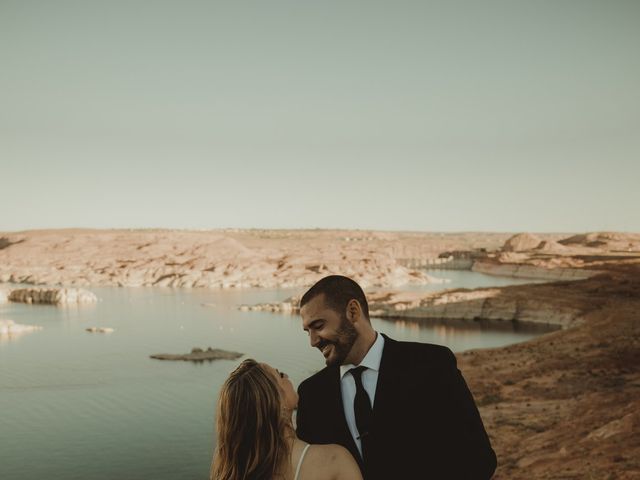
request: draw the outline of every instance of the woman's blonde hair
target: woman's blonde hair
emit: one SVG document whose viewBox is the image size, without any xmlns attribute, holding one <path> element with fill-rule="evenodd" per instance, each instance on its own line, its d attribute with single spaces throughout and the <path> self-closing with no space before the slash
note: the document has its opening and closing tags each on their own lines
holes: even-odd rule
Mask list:
<svg viewBox="0 0 640 480">
<path fill-rule="evenodd" d="M 292 430 L 291 420 L 285 413 L 279 388 L 274 378 L 263 366 L 252 359 L 246 359 L 230 374 L 221 389 L 217 409 L 217 441 L 211 469 L 210 480 L 270 480 L 282 474 L 290 459 L 291 447 L 288 438 Z"/>
</svg>

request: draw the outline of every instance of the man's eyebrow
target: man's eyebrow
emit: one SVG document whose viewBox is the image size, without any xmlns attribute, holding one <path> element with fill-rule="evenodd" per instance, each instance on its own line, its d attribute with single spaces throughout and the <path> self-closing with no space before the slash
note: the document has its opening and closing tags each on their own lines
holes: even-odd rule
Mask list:
<svg viewBox="0 0 640 480">
<path fill-rule="evenodd" d="M 319 318 L 319 319 L 314 320 L 311 322 L 310 322 L 308 327 L 303 327 L 303 331 L 307 331 L 309 327 L 313 328 L 317 327 L 319 322 L 324 322 L 324 320 L 323 318 Z"/>
</svg>

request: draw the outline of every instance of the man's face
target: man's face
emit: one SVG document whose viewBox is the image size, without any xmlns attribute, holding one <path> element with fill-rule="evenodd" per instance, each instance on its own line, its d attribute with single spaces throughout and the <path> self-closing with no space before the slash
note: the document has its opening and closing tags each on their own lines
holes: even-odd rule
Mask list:
<svg viewBox="0 0 640 480">
<path fill-rule="evenodd" d="M 349 362 L 345 362 L 358 336 L 356 329 L 346 317 L 346 312 L 337 312 L 329 307 L 325 302 L 325 296 L 322 294 L 315 297 L 301 308 L 301 315 L 303 322 L 303 329 L 308 332 L 311 346 L 319 349 L 325 358 L 326 365 L 341 365 Z"/>
</svg>

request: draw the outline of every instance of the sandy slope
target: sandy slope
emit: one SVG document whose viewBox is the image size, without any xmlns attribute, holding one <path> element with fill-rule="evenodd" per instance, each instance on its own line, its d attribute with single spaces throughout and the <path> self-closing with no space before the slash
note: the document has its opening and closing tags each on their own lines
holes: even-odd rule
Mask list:
<svg viewBox="0 0 640 480">
<path fill-rule="evenodd" d="M 508 479 L 550 478 L 559 479 L 623 479 L 640 478 L 640 332 L 640 265 L 628 272 L 564 284 L 549 284 L 547 288 L 556 287 L 558 304 L 570 300 L 574 308 L 581 311 L 579 322 L 570 328 L 545 335 L 528 342 L 497 349 L 469 351 L 459 355 L 459 364 L 480 406 L 481 413 L 499 458 L 499 468 L 495 478 Z M 552 315 L 555 301 L 549 300 L 548 307 Z"/>
</svg>

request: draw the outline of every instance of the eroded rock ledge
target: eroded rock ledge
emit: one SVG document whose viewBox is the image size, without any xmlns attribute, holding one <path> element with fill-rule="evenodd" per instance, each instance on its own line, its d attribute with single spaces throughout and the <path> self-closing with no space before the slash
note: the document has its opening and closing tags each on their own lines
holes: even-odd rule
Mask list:
<svg viewBox="0 0 640 480">
<path fill-rule="evenodd" d="M 96 295 L 89 291 L 83 289 L 69 288 L 18 288 L 10 291 L 8 297 L 9 301 L 31 304 L 71 305 L 96 303 L 97 299 Z"/>
<path fill-rule="evenodd" d="M 241 353 L 219 349 L 214 349 L 210 347 L 205 350 L 198 348 L 193 348 L 189 354 L 166 354 L 164 353 L 151 355 L 150 358 L 162 360 L 183 361 L 192 361 L 197 362 L 218 360 L 222 359 L 227 360 L 234 360 L 244 355 Z"/>
<path fill-rule="evenodd" d="M 554 281 L 561 280 L 582 280 L 602 273 L 602 271 L 577 268 L 568 268 L 564 267 L 550 268 L 542 266 L 514 263 L 502 263 L 498 261 L 478 260 L 473 263 L 471 270 L 477 272 L 498 276 L 505 276 L 517 278 L 526 278 L 530 279 Z"/>
<path fill-rule="evenodd" d="M 558 282 L 550 284 L 537 284 L 477 289 L 456 289 L 436 292 L 368 291 L 367 296 L 371 317 L 386 318 L 476 320 L 480 319 L 524 322 L 555 325 L 565 328 L 579 322 L 582 316 L 593 307 L 586 300 L 584 292 L 590 285 L 589 280 L 581 282 Z M 276 303 L 266 303 L 254 305 L 242 305 L 238 307 L 241 311 L 261 311 L 299 314 L 299 297 L 295 296 Z M 593 286 L 602 284 L 603 279 L 591 282 Z"/>
</svg>

